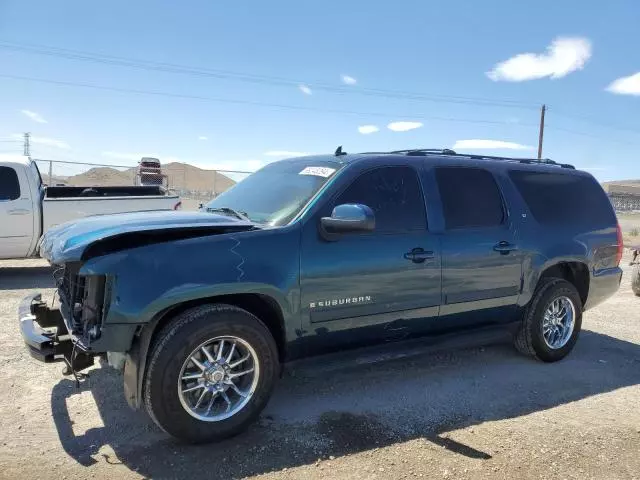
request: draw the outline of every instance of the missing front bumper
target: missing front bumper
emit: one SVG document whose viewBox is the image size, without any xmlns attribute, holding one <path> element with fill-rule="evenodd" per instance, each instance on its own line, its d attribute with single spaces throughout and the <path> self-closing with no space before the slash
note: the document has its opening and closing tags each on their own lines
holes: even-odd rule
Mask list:
<svg viewBox="0 0 640 480">
<path fill-rule="evenodd" d="M 30 354 L 34 359 L 46 363 L 64 361 L 72 371 L 80 371 L 94 365 L 94 356 L 91 352 L 87 352 L 79 343 L 74 344 L 59 310 L 49 308 L 41 299 L 41 294 L 35 293 L 24 298 L 19 307 L 18 313 L 22 336 Z"/>
</svg>

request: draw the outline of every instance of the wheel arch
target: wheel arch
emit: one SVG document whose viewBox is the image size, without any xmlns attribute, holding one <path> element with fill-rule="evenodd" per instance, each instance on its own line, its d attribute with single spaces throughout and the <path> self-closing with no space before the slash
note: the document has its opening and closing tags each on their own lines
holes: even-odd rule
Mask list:
<svg viewBox="0 0 640 480">
<path fill-rule="evenodd" d="M 560 261 L 547 266 L 542 270 L 538 279 L 537 285 L 549 278 L 561 278 L 569 282 L 575 287 L 579 294 L 583 308 L 586 303 L 588 298 L 590 282 L 589 268 L 585 262 L 573 261 Z"/>
<path fill-rule="evenodd" d="M 141 407 L 142 391 L 149 353 L 158 333 L 175 318 L 183 312 L 191 308 L 208 304 L 223 304 L 235 306 L 245 310 L 254 315 L 265 325 L 272 335 L 278 349 L 278 356 L 281 363 L 287 359 L 287 344 L 284 314 L 283 309 L 275 298 L 262 293 L 232 293 L 187 300 L 173 305 L 157 313 L 148 324 L 142 327 L 135 339 L 131 351 L 127 353 L 124 374 L 124 388 L 127 401 L 132 408 L 137 409 Z"/>
</svg>

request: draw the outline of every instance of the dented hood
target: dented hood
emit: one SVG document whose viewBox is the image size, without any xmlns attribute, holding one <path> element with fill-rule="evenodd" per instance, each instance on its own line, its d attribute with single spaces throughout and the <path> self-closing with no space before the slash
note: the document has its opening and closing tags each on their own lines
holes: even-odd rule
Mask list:
<svg viewBox="0 0 640 480">
<path fill-rule="evenodd" d="M 125 243 L 127 238 L 140 237 L 139 232 L 146 232 L 144 244 L 179 239 L 183 233 L 185 238 L 202 235 L 250 230 L 256 227 L 253 223 L 232 217 L 202 212 L 158 211 L 91 216 L 59 225 L 46 232 L 40 243 L 40 255 L 54 264 L 59 264 L 82 260 L 87 249 L 96 243 L 122 238 Z M 131 246 L 139 246 L 134 241 Z"/>
</svg>

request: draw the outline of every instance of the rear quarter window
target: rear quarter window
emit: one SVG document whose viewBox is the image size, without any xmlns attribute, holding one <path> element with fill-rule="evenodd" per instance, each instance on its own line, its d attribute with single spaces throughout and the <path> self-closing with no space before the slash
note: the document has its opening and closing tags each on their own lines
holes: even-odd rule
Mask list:
<svg viewBox="0 0 640 480">
<path fill-rule="evenodd" d="M 616 219 L 613 209 L 605 192 L 593 177 L 566 173 L 521 171 L 510 171 L 509 176 L 522 196 L 535 220 L 542 224 L 549 225 L 583 225 L 590 228 L 601 228 L 616 225 Z"/>
</svg>

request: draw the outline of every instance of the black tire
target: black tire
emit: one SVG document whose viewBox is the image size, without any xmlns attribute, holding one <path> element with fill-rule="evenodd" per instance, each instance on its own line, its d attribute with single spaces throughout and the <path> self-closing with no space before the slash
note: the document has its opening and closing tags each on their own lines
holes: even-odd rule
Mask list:
<svg viewBox="0 0 640 480">
<path fill-rule="evenodd" d="M 189 443 L 201 443 L 221 440 L 235 435 L 241 432 L 256 419 L 268 402 L 279 371 L 278 351 L 273 337 L 267 328 L 257 317 L 242 309 L 234 306 L 218 304 L 209 304 L 190 309 L 180 314 L 159 333 L 152 347 L 145 376 L 143 393 L 145 406 L 150 416 L 158 426 L 171 436 Z M 178 392 L 178 380 L 184 361 L 198 346 L 211 339 L 220 336 L 235 336 L 249 343 L 256 353 L 260 368 L 257 386 L 249 402 L 239 411 L 229 418 L 214 422 L 201 421 L 190 415 L 181 404 Z"/>
<path fill-rule="evenodd" d="M 541 281 L 533 297 L 525 310 L 524 317 L 515 338 L 515 346 L 522 353 L 545 362 L 554 362 L 562 359 L 572 350 L 578 338 L 581 329 L 583 305 L 579 294 L 574 285 L 563 279 L 555 278 L 546 278 Z M 542 326 L 544 314 L 551 302 L 561 296 L 569 298 L 575 307 L 575 315 L 574 328 L 571 336 L 563 347 L 554 350 L 548 346 L 543 337 Z"/>
<path fill-rule="evenodd" d="M 640 265 L 635 263 L 632 269 L 632 289 L 633 293 L 637 296 L 640 296 Z"/>
</svg>

